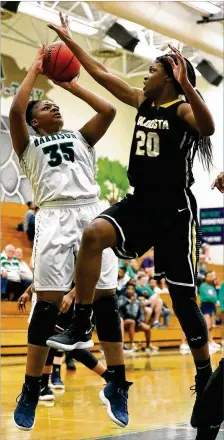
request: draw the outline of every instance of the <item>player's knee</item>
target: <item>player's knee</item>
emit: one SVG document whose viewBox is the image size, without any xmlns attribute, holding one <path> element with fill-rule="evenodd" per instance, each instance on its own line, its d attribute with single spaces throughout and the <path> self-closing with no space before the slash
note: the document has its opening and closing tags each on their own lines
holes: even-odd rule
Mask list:
<svg viewBox="0 0 224 440">
<path fill-rule="evenodd" d="M 49 337 L 53 335 L 58 313 L 58 309 L 57 305 L 51 302 L 47 301 L 38 301 L 35 306 L 34 309 L 28 331 L 28 343 L 33 345 L 42 346 L 46 346 L 46 342 Z"/>
<path fill-rule="evenodd" d="M 98 225 L 93 222 L 93 223 L 88 226 L 84 231 L 82 238 L 82 245 L 92 250 L 98 250 L 103 248 L 103 245 L 101 237 L 101 229 Z"/>
</svg>

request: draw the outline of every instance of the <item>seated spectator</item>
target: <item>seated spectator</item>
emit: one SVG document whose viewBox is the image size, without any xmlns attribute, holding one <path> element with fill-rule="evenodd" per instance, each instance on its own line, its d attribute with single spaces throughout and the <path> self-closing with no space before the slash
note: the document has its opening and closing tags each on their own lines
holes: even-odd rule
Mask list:
<svg viewBox="0 0 224 440">
<path fill-rule="evenodd" d="M 149 255 L 146 257 L 144 259 L 141 264 L 141 265 L 140 269 L 144 270 L 145 273 L 151 277 L 154 276 L 154 249 L 150 249 Z"/>
<path fill-rule="evenodd" d="M 135 289 L 133 285 L 129 284 L 126 289 L 125 296 L 120 297 L 118 301 L 119 305 L 119 310 L 122 321 L 122 329 L 124 335 L 124 330 L 128 331 L 131 346 L 134 350 L 135 348 L 134 340 L 135 332 L 139 330 L 144 331 L 146 339 L 146 351 L 150 350 L 150 326 L 144 322 L 144 316 L 142 310 L 141 302 L 136 298 Z"/>
<path fill-rule="evenodd" d="M 25 215 L 23 223 L 23 228 L 24 232 L 27 232 L 28 228 L 29 220 L 32 215 L 33 215 L 33 211 L 35 208 L 35 204 L 33 202 L 29 201 L 28 203 L 27 201 L 27 205 L 28 209 Z"/>
<path fill-rule="evenodd" d="M 159 286 L 162 291 L 162 293 L 169 294 L 169 291 L 168 286 L 166 282 L 165 278 L 161 278 L 163 279 L 157 280 L 158 287 Z"/>
<path fill-rule="evenodd" d="M 13 245 L 10 244 L 5 247 L 4 251 L 1 255 L 1 292 L 3 296 L 3 299 L 17 300 L 22 293 L 23 293 L 22 288 L 20 276 L 19 262 L 17 258 L 13 255 L 15 254 L 15 249 Z"/>
<path fill-rule="evenodd" d="M 160 315 L 163 319 L 163 327 L 168 327 L 169 325 L 170 320 L 171 316 L 171 312 L 169 308 L 161 298 L 159 298 L 159 295 L 163 292 L 158 285 L 156 280 L 154 278 L 150 278 L 149 283 L 149 285 L 155 295 L 156 294 L 158 298 L 162 303 L 162 308 L 161 315 Z"/>
<path fill-rule="evenodd" d="M 133 262 L 138 262 L 135 260 L 121 260 L 123 259 L 119 260 L 119 268 L 126 268 L 126 272 L 130 278 L 135 278 L 135 277 L 137 273 L 138 267 L 136 271 L 133 267 Z M 134 265 L 135 267 L 135 264 Z"/>
<path fill-rule="evenodd" d="M 158 328 L 161 327 L 159 320 L 162 312 L 162 308 L 163 304 L 162 300 L 159 298 L 158 294 L 155 294 L 148 284 L 148 278 L 142 271 L 137 278 L 136 291 L 138 298 L 142 300 L 144 309 L 145 321 L 148 325 L 151 320 L 153 316 L 153 322 L 152 327 Z"/>
<path fill-rule="evenodd" d="M 207 325 L 209 337 L 209 348 L 210 354 L 220 348 L 219 344 L 215 343 L 212 338 L 212 331 L 213 325 L 214 315 L 216 315 L 216 304 L 218 300 L 217 292 L 214 283 L 214 271 L 208 271 L 205 276 L 205 282 L 202 283 L 199 288 L 199 292 L 201 303 L 201 310 L 204 316 Z"/>
<path fill-rule="evenodd" d="M 149 285 L 147 284 L 148 282 L 148 276 L 143 272 L 139 272 L 138 277 L 137 275 L 136 292 L 138 296 L 143 296 L 147 298 L 151 297 L 153 294 L 153 292 Z"/>
<path fill-rule="evenodd" d="M 205 242 L 203 242 L 201 246 L 200 253 L 201 255 L 202 253 L 205 257 L 205 263 L 209 263 L 211 261 L 210 252 L 210 248 L 209 244 L 208 244 Z"/>
<path fill-rule="evenodd" d="M 130 280 L 130 276 L 128 274 L 126 270 L 126 267 L 119 267 L 118 270 L 118 276 L 117 293 L 118 295 L 122 293 L 121 292 L 122 288 L 126 286 L 127 282 Z"/>
<path fill-rule="evenodd" d="M 25 289 L 31 284 L 33 279 L 33 275 L 31 270 L 29 266 L 23 259 L 23 253 L 22 249 L 18 248 L 15 251 L 15 257 L 18 259 L 19 263 L 20 277 L 21 281 L 25 288 Z"/>
<path fill-rule="evenodd" d="M 35 218 L 36 212 L 40 209 L 35 205 L 33 205 L 32 213 L 29 216 L 27 228 L 27 231 L 26 231 L 28 239 L 32 242 L 33 242 L 35 234 Z"/>
</svg>

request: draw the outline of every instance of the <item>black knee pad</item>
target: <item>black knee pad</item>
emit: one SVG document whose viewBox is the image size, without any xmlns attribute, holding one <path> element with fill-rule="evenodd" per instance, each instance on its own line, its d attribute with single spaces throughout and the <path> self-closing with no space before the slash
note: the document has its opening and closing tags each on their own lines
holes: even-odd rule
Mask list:
<svg viewBox="0 0 224 440">
<path fill-rule="evenodd" d="M 28 330 L 28 343 L 31 344 L 41 346 L 46 346 L 46 342 L 48 338 L 54 334 L 54 328 L 56 323 L 58 312 L 58 307 L 53 303 L 46 301 L 38 301 L 35 306 L 31 320 Z"/>
<path fill-rule="evenodd" d="M 80 362 L 88 368 L 92 370 L 95 368 L 98 363 L 98 361 L 92 353 L 87 350 L 83 349 L 75 349 L 72 353 L 73 359 L 74 359 L 79 362 Z"/>
<path fill-rule="evenodd" d="M 189 346 L 192 348 L 198 349 L 204 346 L 208 341 L 208 332 L 205 320 L 202 313 L 197 304 L 196 299 L 195 291 L 194 287 L 177 286 L 173 285 L 169 285 L 169 289 L 173 304 L 173 308 L 175 313 L 186 336 Z"/>
<path fill-rule="evenodd" d="M 122 342 L 122 337 L 120 316 L 119 312 L 117 299 L 116 295 L 109 295 L 100 298 L 93 303 L 93 308 L 95 316 L 96 324 L 96 328 L 99 340 L 106 342 Z"/>
</svg>

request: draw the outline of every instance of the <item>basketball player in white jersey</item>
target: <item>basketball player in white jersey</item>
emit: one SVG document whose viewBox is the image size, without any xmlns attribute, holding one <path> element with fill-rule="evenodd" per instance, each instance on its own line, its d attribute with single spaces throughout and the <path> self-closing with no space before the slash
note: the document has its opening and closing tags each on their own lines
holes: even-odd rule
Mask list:
<svg viewBox="0 0 224 440">
<path fill-rule="evenodd" d="M 37 300 L 28 331 L 28 345 L 25 381 L 14 415 L 14 420 L 18 428 L 24 430 L 32 429 L 35 419 L 35 411 L 40 391 L 40 381 L 43 369 L 49 349 L 46 345 L 46 341 L 53 333 L 58 313 L 64 293 L 70 291 L 74 272 L 74 257 L 78 250 L 83 230 L 102 210 L 99 200 L 100 189 L 95 180 L 95 162 L 94 145 L 100 140 L 107 130 L 115 116 L 116 110 L 109 102 L 82 87 L 74 80 L 70 83 L 60 83 L 62 87 L 91 106 L 96 113 L 82 128 L 76 131 L 67 131 L 62 133 L 63 121 L 59 108 L 55 103 L 47 100 L 43 101 L 28 101 L 37 76 L 43 73 L 42 64 L 45 51 L 44 46 L 38 50 L 36 58 L 21 85 L 12 103 L 9 116 L 10 122 L 10 131 L 14 149 L 20 159 L 20 164 L 32 187 L 35 201 L 40 208 L 36 218 L 35 238 L 33 255 L 34 261 L 34 287 L 37 294 Z M 117 260 L 111 249 L 106 249 L 103 257 L 101 277 L 95 291 L 102 295 L 113 295 L 117 282 Z M 86 333 L 86 338 L 81 345 L 74 348 L 89 348 L 93 345 L 90 336 Z M 35 130 L 36 134 L 32 136 L 28 134 L 27 123 Z"/>
</svg>

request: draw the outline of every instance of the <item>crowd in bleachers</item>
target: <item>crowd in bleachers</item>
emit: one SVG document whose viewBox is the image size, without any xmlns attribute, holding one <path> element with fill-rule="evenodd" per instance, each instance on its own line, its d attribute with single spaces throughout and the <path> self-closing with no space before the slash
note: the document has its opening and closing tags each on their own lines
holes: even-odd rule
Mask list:
<svg viewBox="0 0 224 440">
<path fill-rule="evenodd" d="M 20 296 L 32 282 L 33 276 L 31 268 L 23 259 L 23 253 L 22 249 L 18 248 L 16 249 L 12 244 L 8 244 L 5 248 L 1 254 L 0 258 L 1 264 L 1 299 L 4 300 L 16 301 Z"/>
<path fill-rule="evenodd" d="M 129 340 L 128 346 L 124 345 L 124 351 L 135 351 L 135 333 L 141 330 L 145 335 L 145 351 L 157 350 L 157 348 L 151 344 L 151 329 L 155 328 L 159 329 L 168 327 L 172 312 L 169 308 L 161 295 L 169 293 L 165 279 L 156 281 L 154 277 L 154 257 L 152 248 L 147 257 L 139 263 L 139 260 L 119 260 L 118 280 L 117 287 L 118 305 L 122 323 L 122 330 L 127 332 Z M 220 345 L 215 343 L 212 337 L 212 330 L 215 324 L 219 323 L 216 317 L 216 307 L 220 304 L 222 315 L 222 319 L 224 323 L 224 282 L 219 286 L 215 271 L 207 271 L 207 265 L 210 261 L 209 252 L 209 248 L 206 244 L 201 247 L 198 278 L 198 294 L 200 298 L 202 314 L 203 312 L 208 327 L 210 351 L 212 352 L 220 348 Z M 32 283 L 33 277 L 31 266 L 23 260 L 23 251 L 19 248 L 16 249 L 12 244 L 8 244 L 1 254 L 1 300 L 16 301 L 25 290 Z M 35 207 L 29 207 L 24 221 L 25 225 L 24 230 L 27 231 L 26 226 L 34 213 Z M 189 352 L 189 348 L 183 335 L 180 348 L 183 353 Z"/>
<path fill-rule="evenodd" d="M 157 349 L 150 343 L 151 328 L 155 328 L 159 329 L 168 327 L 171 316 L 171 311 L 164 301 L 161 297 L 161 293 L 169 293 L 165 279 L 157 281 L 154 277 L 154 267 L 153 248 L 147 257 L 140 263 L 136 260 L 119 260 L 118 284 L 117 289 L 118 301 L 123 329 L 127 331 L 129 337 L 130 347 L 132 351 L 136 349 L 134 341 L 135 332 L 140 330 L 144 332 L 146 341 L 145 350 Z M 200 256 L 198 278 L 198 294 L 200 298 L 201 309 L 207 324 L 209 335 L 209 343 L 210 353 L 218 350 L 221 346 L 214 341 L 212 337 L 212 330 L 215 325 L 221 323 L 216 316 L 216 307 L 220 305 L 224 322 L 224 282 L 219 286 L 216 273 L 207 269 L 207 265 L 210 261 L 209 248 L 208 244 L 203 244 L 200 251 Z M 183 335 L 180 349 L 184 354 L 190 351 L 189 347 L 186 342 L 185 336 Z M 126 345 L 123 349 L 127 350 Z"/>
</svg>

